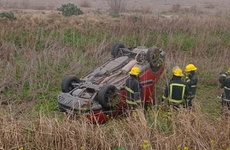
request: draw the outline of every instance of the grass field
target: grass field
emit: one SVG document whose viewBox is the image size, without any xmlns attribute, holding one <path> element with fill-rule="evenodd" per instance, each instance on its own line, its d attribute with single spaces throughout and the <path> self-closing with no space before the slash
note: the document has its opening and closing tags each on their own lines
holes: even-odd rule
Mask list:
<svg viewBox="0 0 230 150">
<path fill-rule="evenodd" d="M 0 19 L 0 93 L 1 107 L 0 120 L 0 149 L 76 149 L 86 150 L 91 149 L 140 150 L 158 149 L 203 150 L 230 150 L 230 120 L 220 116 L 220 104 L 216 98 L 220 91 L 218 87 L 218 76 L 221 71 L 225 71 L 229 67 L 230 61 L 230 33 L 229 29 L 230 23 L 230 17 L 222 15 L 182 14 L 177 14 L 176 17 L 164 18 L 158 15 L 150 14 L 123 14 L 116 19 L 105 13 L 89 13 L 78 16 L 65 17 L 56 12 L 20 11 L 14 15 L 18 16 L 16 20 Z M 146 113 L 146 117 L 140 112 L 134 117 L 123 118 L 116 120 L 112 120 L 103 125 L 97 125 L 87 124 L 84 118 L 75 119 L 58 112 L 56 95 L 60 92 L 60 82 L 65 75 L 72 74 L 81 77 L 110 57 L 109 47 L 116 42 L 123 42 L 127 47 L 142 45 L 151 46 L 155 45 L 165 50 L 167 54 L 166 69 L 160 80 L 156 85 L 156 93 L 158 100 L 162 96 L 164 86 L 171 77 L 171 68 L 176 65 L 183 68 L 189 63 L 193 63 L 197 66 L 199 81 L 194 111 L 182 110 L 176 113 L 169 114 L 158 107 L 154 107 Z"/>
</svg>

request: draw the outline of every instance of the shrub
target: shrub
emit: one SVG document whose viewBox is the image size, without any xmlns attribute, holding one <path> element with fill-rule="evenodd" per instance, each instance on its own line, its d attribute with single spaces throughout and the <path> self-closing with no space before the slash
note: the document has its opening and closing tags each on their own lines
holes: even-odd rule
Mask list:
<svg viewBox="0 0 230 150">
<path fill-rule="evenodd" d="M 6 12 L 0 13 L 0 18 L 5 18 L 12 19 L 16 19 L 16 18 L 13 12 L 11 10 L 10 12 Z"/>
<path fill-rule="evenodd" d="M 76 6 L 76 5 L 68 3 L 69 4 L 65 4 L 61 6 L 61 7 L 56 10 L 61 11 L 64 16 L 79 15 L 83 14 L 83 11 L 79 10 L 81 9 Z"/>
<path fill-rule="evenodd" d="M 113 18 L 117 18 L 121 16 L 120 15 L 119 13 L 115 13 L 111 12 L 109 15 Z"/>
</svg>

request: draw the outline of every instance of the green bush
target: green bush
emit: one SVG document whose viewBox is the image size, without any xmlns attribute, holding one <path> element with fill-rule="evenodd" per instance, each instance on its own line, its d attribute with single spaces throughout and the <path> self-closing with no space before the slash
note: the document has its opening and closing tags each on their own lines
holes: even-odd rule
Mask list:
<svg viewBox="0 0 230 150">
<path fill-rule="evenodd" d="M 61 7 L 56 10 L 61 11 L 64 16 L 79 15 L 83 14 L 83 10 L 82 12 L 79 7 L 78 9 L 77 6 L 73 4 L 67 3 L 69 4 L 65 4 L 61 6 Z"/>
<path fill-rule="evenodd" d="M 16 19 L 16 18 L 13 12 L 11 10 L 10 12 L 6 12 L 0 13 L 0 18 L 5 18 L 12 19 Z"/>
</svg>

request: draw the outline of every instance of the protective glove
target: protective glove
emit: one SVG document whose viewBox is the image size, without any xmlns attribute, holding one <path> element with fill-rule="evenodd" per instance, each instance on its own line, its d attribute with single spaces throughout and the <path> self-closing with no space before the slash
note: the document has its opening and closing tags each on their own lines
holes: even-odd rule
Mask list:
<svg viewBox="0 0 230 150">
<path fill-rule="evenodd" d="M 162 97 L 161 101 L 163 101 L 161 102 L 165 101 L 166 98 L 163 94 Z"/>
<path fill-rule="evenodd" d="M 185 82 L 189 82 L 190 80 L 188 76 L 185 76 Z"/>
</svg>

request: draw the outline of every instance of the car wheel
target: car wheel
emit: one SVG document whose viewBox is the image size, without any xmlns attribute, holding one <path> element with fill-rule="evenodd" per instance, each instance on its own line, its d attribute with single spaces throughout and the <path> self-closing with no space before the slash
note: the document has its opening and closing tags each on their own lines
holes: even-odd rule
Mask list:
<svg viewBox="0 0 230 150">
<path fill-rule="evenodd" d="M 97 99 L 100 105 L 105 109 L 110 109 L 115 107 L 118 106 L 121 97 L 119 95 L 117 91 L 118 91 L 116 87 L 115 86 L 110 84 L 107 84 L 103 86 L 102 87 L 99 92 L 98 95 L 98 99 Z"/>
<path fill-rule="evenodd" d="M 63 93 L 67 93 L 74 89 L 75 88 L 73 84 L 76 83 L 80 83 L 80 79 L 78 77 L 71 75 L 67 76 L 62 80 L 61 86 L 61 89 Z"/>
<path fill-rule="evenodd" d="M 58 108 L 60 112 L 66 112 L 66 109 L 62 108 L 63 107 L 59 105 Z"/>
<path fill-rule="evenodd" d="M 121 43 L 117 43 L 113 45 L 111 49 L 111 54 L 113 58 L 121 57 L 120 56 L 119 51 L 120 53 L 120 48 L 125 48 L 125 45 Z"/>
<path fill-rule="evenodd" d="M 148 61 L 153 72 L 155 72 L 159 71 L 163 64 L 163 60 L 161 56 L 161 52 L 159 48 L 153 47 L 151 48 L 147 51 L 146 58 L 147 62 Z"/>
</svg>

